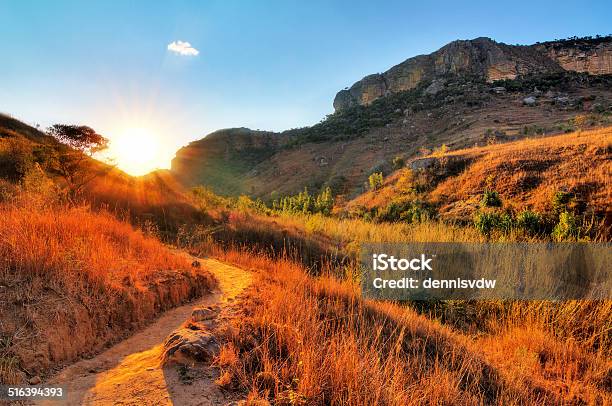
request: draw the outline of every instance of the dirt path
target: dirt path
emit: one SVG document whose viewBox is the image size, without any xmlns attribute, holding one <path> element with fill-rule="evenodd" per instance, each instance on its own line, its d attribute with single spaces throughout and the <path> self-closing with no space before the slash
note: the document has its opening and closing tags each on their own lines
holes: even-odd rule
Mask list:
<svg viewBox="0 0 612 406">
<path fill-rule="evenodd" d="M 78 362 L 66 368 L 46 383 L 64 385 L 67 389 L 68 397 L 66 405 L 222 405 L 231 403 L 231 399 L 214 384 L 214 372 L 209 367 L 198 370 L 196 376 L 188 376 L 189 384 L 186 383 L 185 372 L 175 368 L 160 368 L 160 359 L 164 339 L 189 318 L 194 307 L 213 305 L 227 307 L 251 282 L 251 273 L 212 259 L 200 259 L 201 266 L 214 274 L 219 282 L 219 292 L 207 296 L 196 302 L 167 311 L 150 326 L 91 359 Z M 47 404 L 59 404 L 55 402 Z"/>
</svg>

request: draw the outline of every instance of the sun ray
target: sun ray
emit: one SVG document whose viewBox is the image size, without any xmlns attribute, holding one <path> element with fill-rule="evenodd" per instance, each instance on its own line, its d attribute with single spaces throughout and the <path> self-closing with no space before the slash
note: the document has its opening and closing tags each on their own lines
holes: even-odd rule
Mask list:
<svg viewBox="0 0 612 406">
<path fill-rule="evenodd" d="M 138 176 L 148 173 L 163 166 L 163 160 L 159 137 L 155 132 L 149 129 L 140 127 L 126 128 L 116 136 L 111 136 L 110 146 L 107 155 L 114 160 L 119 168 L 131 175 Z"/>
</svg>

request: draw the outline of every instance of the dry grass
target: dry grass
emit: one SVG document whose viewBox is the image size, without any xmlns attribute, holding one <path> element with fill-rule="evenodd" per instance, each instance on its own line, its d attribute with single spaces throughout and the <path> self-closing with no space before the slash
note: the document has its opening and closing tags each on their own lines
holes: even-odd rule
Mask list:
<svg viewBox="0 0 612 406">
<path fill-rule="evenodd" d="M 610 210 L 610 175 L 612 171 L 612 162 L 608 159 L 612 142 L 612 127 L 580 132 L 551 137 L 525 140 L 516 142 L 453 152 L 450 156 L 463 156 L 474 161 L 464 172 L 439 184 L 432 193 L 432 198 L 448 203 L 460 200 L 467 200 L 476 193 L 480 193 L 487 185 L 487 177 L 490 181 L 490 188 L 498 191 L 512 204 L 540 211 L 550 209 L 551 196 L 560 189 L 574 193 L 594 211 L 603 211 Z"/>
<path fill-rule="evenodd" d="M 179 225 L 185 223 L 206 223 L 208 219 L 207 214 L 194 205 L 182 188 L 168 171 L 157 171 L 141 177 L 132 177 L 117 169 L 112 169 L 110 172 L 93 180 L 86 188 L 83 200 L 95 207 L 101 207 L 127 218 L 134 222 L 141 223 L 148 220 L 156 223 L 161 232 L 167 237 L 177 231 Z"/>
<path fill-rule="evenodd" d="M 284 214 L 269 216 L 252 213 L 241 213 L 231 212 L 224 224 L 224 229 L 214 233 L 217 239 L 254 246 L 262 250 L 272 246 L 276 252 L 296 252 L 304 263 L 310 264 L 311 259 L 319 260 L 323 257 L 353 255 L 357 253 L 361 244 L 369 242 L 404 242 L 408 241 L 425 242 L 474 242 L 485 241 L 485 238 L 472 227 L 467 227 L 435 221 L 409 224 L 405 223 L 373 223 L 358 219 L 343 219 L 336 217 L 328 217 L 320 215 Z M 516 238 L 511 235 L 506 238 L 510 240 Z"/>
<path fill-rule="evenodd" d="M 250 268 L 261 269 L 258 279 L 245 300 L 242 316 L 227 331 L 227 343 L 219 362 L 225 387 L 231 374 L 234 383 L 250 391 L 250 399 L 261 401 L 266 398 L 276 404 L 365 404 L 398 405 L 421 404 L 605 404 L 611 400 L 609 341 L 606 352 L 585 346 L 573 338 L 559 339 L 553 331 L 569 327 L 552 319 L 535 316 L 543 309 L 538 302 L 531 303 L 532 311 L 508 312 L 508 317 L 489 321 L 497 325 L 490 332 L 472 335 L 434 321 L 403 305 L 362 300 L 356 284 L 328 277 L 312 278 L 300 266 L 286 260 L 271 260 L 241 252 L 231 251 L 217 254 L 226 260 Z M 599 320 L 573 320 L 590 328 L 592 323 L 609 324 L 610 303 L 598 312 Z M 589 304 L 574 302 L 583 307 Z"/>
<path fill-rule="evenodd" d="M 37 374 L 45 373 L 49 368 L 99 350 L 147 322 L 160 312 L 204 293 L 214 285 L 214 279 L 206 272 L 193 270 L 188 260 L 172 252 L 155 239 L 144 235 L 127 224 L 106 213 L 93 213 L 85 208 L 68 208 L 61 206 L 44 207 L 3 202 L 0 206 L 0 311 L 2 315 L 0 329 L 0 382 L 16 382 Z"/>
<path fill-rule="evenodd" d="M 441 212 L 460 212 L 477 206 L 480 195 L 486 187 L 498 191 L 507 206 L 517 210 L 530 209 L 543 212 L 551 209 L 551 198 L 554 193 L 561 190 L 573 193 L 580 202 L 586 206 L 586 210 L 599 213 L 611 212 L 610 175 L 612 171 L 612 164 L 608 158 L 612 147 L 612 126 L 600 129 L 580 131 L 568 134 L 524 140 L 501 144 L 452 151 L 437 159 L 467 163 L 466 168 L 458 173 L 439 173 L 435 183 L 429 186 L 433 189 L 424 197 L 439 206 Z M 383 206 L 402 195 L 401 179 L 409 170 L 403 169 L 386 178 L 384 186 L 375 192 L 368 192 L 349 203 L 349 207 L 359 205 L 368 207 Z"/>
</svg>

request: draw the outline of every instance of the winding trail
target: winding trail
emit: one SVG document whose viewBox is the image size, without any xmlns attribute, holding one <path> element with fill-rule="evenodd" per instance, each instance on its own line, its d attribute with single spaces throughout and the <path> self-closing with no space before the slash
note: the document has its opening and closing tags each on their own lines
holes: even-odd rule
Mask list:
<svg viewBox="0 0 612 406">
<path fill-rule="evenodd" d="M 211 368 L 206 367 L 196 370 L 196 377 L 190 377 L 190 383 L 186 385 L 184 376 L 180 376 L 178 368 L 161 368 L 160 363 L 164 339 L 187 320 L 195 307 L 217 305 L 222 310 L 230 305 L 240 293 L 250 285 L 252 280 L 250 272 L 212 259 L 198 259 L 202 267 L 215 275 L 219 282 L 218 291 L 189 304 L 167 311 L 148 327 L 91 359 L 83 360 L 67 367 L 47 382 L 49 386 L 54 384 L 66 386 L 67 392 L 67 405 L 220 405 L 232 404 L 233 398 L 219 389 L 214 383 L 216 376 Z M 40 402 L 39 404 L 58 404 L 58 402 Z"/>
</svg>

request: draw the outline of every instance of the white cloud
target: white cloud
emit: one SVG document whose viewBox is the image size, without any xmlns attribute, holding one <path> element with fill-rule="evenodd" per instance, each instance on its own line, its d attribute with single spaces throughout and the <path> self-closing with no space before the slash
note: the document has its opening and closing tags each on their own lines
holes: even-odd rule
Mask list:
<svg viewBox="0 0 612 406">
<path fill-rule="evenodd" d="M 167 49 L 170 51 L 183 56 L 195 56 L 199 54 L 199 51 L 188 42 L 179 40 L 178 41 L 174 41 L 167 45 Z"/>
</svg>

